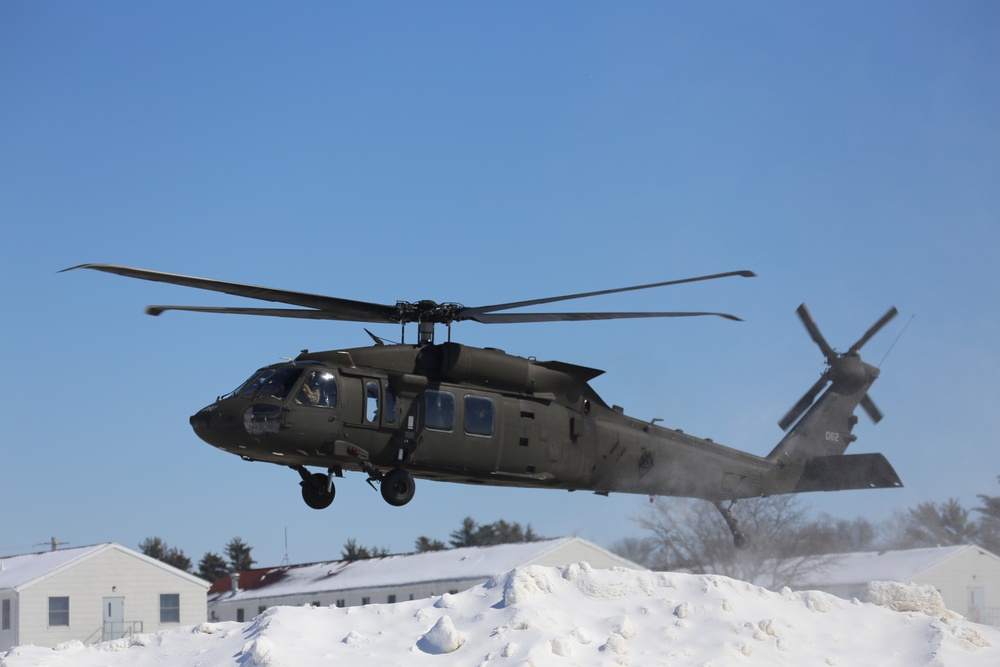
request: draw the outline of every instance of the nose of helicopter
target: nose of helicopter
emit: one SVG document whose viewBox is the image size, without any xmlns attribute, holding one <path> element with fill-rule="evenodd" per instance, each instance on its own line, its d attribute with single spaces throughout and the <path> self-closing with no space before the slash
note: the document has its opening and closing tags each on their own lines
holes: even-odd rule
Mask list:
<svg viewBox="0 0 1000 667">
<path fill-rule="evenodd" d="M 219 403 L 213 403 L 197 412 L 189 418 L 189 422 L 198 437 L 209 444 L 222 449 L 228 449 L 232 444 L 232 418 L 226 414 L 224 407 Z"/>
</svg>

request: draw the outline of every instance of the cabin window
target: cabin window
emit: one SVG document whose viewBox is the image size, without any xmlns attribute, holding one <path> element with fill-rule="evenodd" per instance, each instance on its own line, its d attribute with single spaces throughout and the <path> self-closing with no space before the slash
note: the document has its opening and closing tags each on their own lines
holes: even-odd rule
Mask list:
<svg viewBox="0 0 1000 667">
<path fill-rule="evenodd" d="M 492 436 L 494 427 L 494 404 L 492 399 L 488 398 L 470 395 L 465 397 L 464 403 L 465 411 L 465 432 L 471 435 Z"/>
<path fill-rule="evenodd" d="M 369 379 L 366 384 L 365 420 L 369 423 L 375 423 L 378 418 L 378 409 L 379 387 L 378 382 Z"/>
<path fill-rule="evenodd" d="M 337 386 L 335 377 L 331 372 L 323 370 L 313 370 L 308 373 L 304 382 L 295 399 L 296 403 L 304 405 L 312 405 L 320 407 L 337 407 Z"/>
<path fill-rule="evenodd" d="M 386 424 L 393 424 L 396 422 L 397 402 L 397 397 L 391 387 L 386 386 L 384 390 L 384 412 L 383 419 Z"/>
<path fill-rule="evenodd" d="M 49 614 L 48 624 L 50 627 L 59 626 L 69 626 L 69 597 L 65 596 L 61 597 L 48 597 L 48 616 Z"/>
<path fill-rule="evenodd" d="M 11 599 L 4 599 L 2 602 L 2 625 L 0 629 L 5 630 L 9 630 L 11 625 Z"/>
<path fill-rule="evenodd" d="M 179 594 L 161 594 L 159 597 L 160 623 L 180 623 L 180 607 Z"/>
<path fill-rule="evenodd" d="M 443 431 L 452 431 L 454 427 L 455 407 L 455 396 L 448 392 L 428 390 L 425 393 L 425 426 L 429 429 Z"/>
</svg>

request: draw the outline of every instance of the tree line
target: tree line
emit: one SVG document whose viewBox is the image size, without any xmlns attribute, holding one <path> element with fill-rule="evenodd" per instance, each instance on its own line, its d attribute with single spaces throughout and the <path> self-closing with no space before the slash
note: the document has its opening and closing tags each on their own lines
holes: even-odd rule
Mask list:
<svg viewBox="0 0 1000 667">
<path fill-rule="evenodd" d="M 170 546 L 159 537 L 148 537 L 138 544 L 139 548 L 142 553 L 186 572 L 194 574 L 211 582 L 218 580 L 233 571 L 251 569 L 256 562 L 251 555 L 252 547 L 239 537 L 232 538 L 226 545 L 224 550 L 225 558 L 214 552 L 206 552 L 198 564 L 197 569 L 193 569 L 191 559 L 179 548 Z"/>
<path fill-rule="evenodd" d="M 848 519 L 822 514 L 813 518 L 799 495 L 788 495 L 740 500 L 731 508 L 743 531 L 751 538 L 747 549 L 735 549 L 730 531 L 714 506 L 706 501 L 658 497 L 634 518 L 642 533 L 616 542 L 610 549 L 617 554 L 653 570 L 721 574 L 767 586 L 780 586 L 828 563 L 840 553 L 975 544 L 1000 555 L 1000 495 L 977 494 L 979 505 L 970 509 L 954 498 L 941 502 L 923 502 L 877 523 L 862 517 Z M 233 571 L 253 568 L 252 548 L 238 536 L 226 543 L 223 555 L 207 551 L 195 567 L 181 549 L 170 546 L 159 537 L 149 537 L 138 544 L 142 553 L 213 582 Z M 469 516 L 444 540 L 421 535 L 414 541 L 415 552 L 544 540 L 530 527 L 502 519 L 482 525 Z M 342 560 L 357 560 L 389 555 L 388 548 L 364 546 L 349 538 L 341 550 Z"/>
<path fill-rule="evenodd" d="M 422 535 L 415 540 L 414 551 L 418 553 L 456 548 L 482 546 L 492 546 L 503 544 L 529 542 L 546 539 L 537 535 L 528 523 L 526 527 L 517 522 L 511 522 L 501 519 L 491 523 L 480 524 L 471 517 L 465 517 L 457 530 L 450 532 L 448 542 Z M 341 554 L 343 560 L 355 560 L 389 555 L 388 549 L 381 547 L 367 547 L 358 545 L 352 537 L 345 544 Z"/>
<path fill-rule="evenodd" d="M 256 562 L 251 555 L 252 547 L 239 537 L 232 538 L 226 545 L 223 556 L 213 552 L 206 552 L 195 569 L 190 558 L 179 547 L 172 547 L 159 537 L 148 537 L 138 544 L 142 553 L 184 571 L 214 582 L 233 571 L 251 569 Z M 519 522 L 511 522 L 501 519 L 492 523 L 480 524 L 470 517 L 466 517 L 458 528 L 450 533 L 448 543 L 422 535 L 416 539 L 414 548 L 416 552 L 422 552 L 474 546 L 490 546 L 509 543 L 529 542 L 544 539 L 536 534 L 529 524 L 525 528 Z M 341 559 L 351 561 L 389 555 L 388 548 L 359 545 L 354 538 L 348 538 L 341 551 Z"/>
<path fill-rule="evenodd" d="M 735 550 L 730 531 L 714 506 L 704 501 L 672 498 L 657 498 L 634 519 L 641 530 L 640 535 L 620 540 L 610 550 L 651 569 L 721 574 L 767 586 L 780 586 L 825 565 L 841 553 L 975 544 L 1000 555 L 1000 496 L 978 494 L 979 506 L 967 508 L 954 498 L 941 502 L 923 502 L 912 508 L 895 512 L 888 520 L 873 522 L 863 517 L 848 519 L 823 514 L 812 518 L 800 496 L 790 495 L 740 500 L 731 509 L 750 541 L 746 549 Z"/>
</svg>

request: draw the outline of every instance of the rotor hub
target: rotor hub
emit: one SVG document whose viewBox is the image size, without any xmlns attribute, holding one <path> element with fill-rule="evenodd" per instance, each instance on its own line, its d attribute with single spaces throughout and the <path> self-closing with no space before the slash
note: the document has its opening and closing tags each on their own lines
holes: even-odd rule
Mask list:
<svg viewBox="0 0 1000 667">
<path fill-rule="evenodd" d="M 841 356 L 832 363 L 830 370 L 830 378 L 835 387 L 844 392 L 851 393 L 861 388 L 868 381 L 868 373 L 859 355 L 849 353 Z"/>
</svg>

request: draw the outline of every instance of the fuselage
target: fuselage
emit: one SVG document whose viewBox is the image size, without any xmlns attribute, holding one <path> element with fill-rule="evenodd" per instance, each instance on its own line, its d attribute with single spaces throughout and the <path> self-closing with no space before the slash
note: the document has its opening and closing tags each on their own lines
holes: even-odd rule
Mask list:
<svg viewBox="0 0 1000 667">
<path fill-rule="evenodd" d="M 761 478 L 771 466 L 761 458 L 624 415 L 620 409 L 608 406 L 587 383 L 601 371 L 558 362 L 540 362 L 489 350 L 447 343 L 421 346 L 394 345 L 302 354 L 296 360 L 259 369 L 236 391 L 222 397 L 190 418 L 196 433 L 209 444 L 246 459 L 296 467 L 319 466 L 332 471 L 386 469 L 402 464 L 415 477 L 468 483 L 702 497 L 710 499 L 760 495 Z"/>
</svg>

